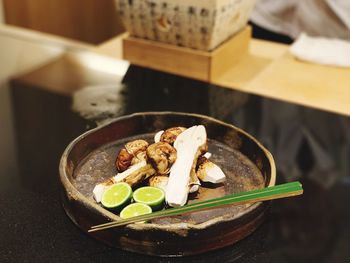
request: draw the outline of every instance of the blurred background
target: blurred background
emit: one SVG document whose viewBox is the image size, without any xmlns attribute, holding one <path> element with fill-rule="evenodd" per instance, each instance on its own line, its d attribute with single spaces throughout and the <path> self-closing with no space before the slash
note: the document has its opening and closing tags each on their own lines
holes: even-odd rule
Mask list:
<svg viewBox="0 0 350 263">
<path fill-rule="evenodd" d="M 100 43 L 124 31 L 123 27 L 120 20 L 117 15 L 114 0 L 105 0 L 101 1 L 97 0 L 52 0 L 48 1 L 42 0 L 0 0 L 0 21 L 10 25 L 13 25 L 61 36 L 89 43 L 96 44 Z"/>
</svg>

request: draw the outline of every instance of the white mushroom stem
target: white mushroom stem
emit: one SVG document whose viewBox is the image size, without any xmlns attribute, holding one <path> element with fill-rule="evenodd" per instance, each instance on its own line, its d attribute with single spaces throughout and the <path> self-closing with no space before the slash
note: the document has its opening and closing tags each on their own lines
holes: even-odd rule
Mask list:
<svg viewBox="0 0 350 263">
<path fill-rule="evenodd" d="M 198 157 L 198 153 L 195 158 L 196 161 L 193 164 L 190 175 L 189 184 L 188 189 L 189 187 L 189 193 L 194 193 L 198 191 L 201 184 L 200 181 L 197 176 L 195 170 Z"/>
<path fill-rule="evenodd" d="M 197 171 L 197 175 L 200 180 L 204 182 L 217 183 L 221 183 L 225 181 L 226 179 L 226 177 L 224 173 L 219 166 L 218 166 L 211 161 L 207 160 L 205 160 L 199 167 Z"/>
<path fill-rule="evenodd" d="M 101 202 L 102 196 L 105 190 L 112 185 L 119 182 L 125 182 L 131 185 L 133 185 L 149 176 L 154 174 L 155 172 L 151 165 L 150 165 L 145 161 L 141 161 L 131 166 L 126 170 L 124 172 L 120 173 L 101 183 L 96 185 L 93 190 L 93 196 L 97 203 Z"/>
<path fill-rule="evenodd" d="M 192 184 L 194 185 L 190 185 L 189 189 L 189 193 L 194 193 L 198 191 L 200 186 L 199 184 Z"/>
<path fill-rule="evenodd" d="M 101 202 L 103 193 L 113 184 L 106 185 L 108 184 L 99 184 L 95 186 L 93 190 L 93 196 L 96 202 L 99 203 Z"/>
<path fill-rule="evenodd" d="M 140 162 L 138 162 L 136 163 L 128 168 L 128 169 L 121 173 L 116 174 L 115 176 L 110 179 L 112 179 L 114 183 L 121 182 L 129 176 L 134 173 L 147 166 L 147 162 L 144 160 Z"/>
<path fill-rule="evenodd" d="M 174 143 L 174 146 L 177 151 L 177 158 L 170 172 L 169 179 L 166 192 L 166 200 L 169 205 L 174 207 L 186 205 L 188 195 L 190 179 L 191 172 L 194 166 L 197 161 L 198 153 L 201 147 L 206 144 L 207 137 L 205 128 L 202 124 L 198 126 L 194 126 L 186 130 L 179 135 Z"/>
<path fill-rule="evenodd" d="M 136 169 L 127 175 L 128 176 L 123 175 L 119 177 L 120 174 L 116 176 L 115 181 L 115 183 L 122 182 L 124 182 L 128 184 L 132 187 L 133 187 L 143 181 L 156 173 L 155 169 L 152 166 L 152 165 L 145 162 L 145 164 L 142 164 Z"/>
<path fill-rule="evenodd" d="M 162 135 L 164 132 L 164 130 L 160 130 L 162 131 L 157 132 L 154 137 L 154 142 L 156 143 L 160 142 L 160 139 Z"/>
<path fill-rule="evenodd" d="M 150 185 L 153 186 L 161 188 L 165 191 L 167 183 L 168 183 L 168 177 L 164 176 L 152 176 L 154 177 L 150 178 Z M 191 172 L 191 175 L 189 185 L 189 193 L 194 193 L 198 191 L 200 186 L 200 182 L 198 178 L 195 173 Z M 161 130 L 155 134 L 154 139 L 155 143 L 159 142 L 163 133 L 164 133 L 164 130 Z M 209 159 L 211 155 L 212 154 L 208 152 L 203 155 L 208 159 Z"/>
<path fill-rule="evenodd" d="M 210 158 L 212 155 L 212 153 L 208 152 L 207 152 L 202 156 L 206 158 L 206 159 L 210 159 Z"/>
<path fill-rule="evenodd" d="M 162 189 L 165 193 L 166 192 L 166 188 L 168 183 L 169 177 L 165 175 L 154 175 L 149 178 L 149 186 L 157 187 Z M 194 193 L 198 191 L 200 186 L 200 182 L 197 176 L 196 175 L 196 180 L 191 181 L 191 179 L 190 178 L 189 189 L 189 193 Z"/>
</svg>

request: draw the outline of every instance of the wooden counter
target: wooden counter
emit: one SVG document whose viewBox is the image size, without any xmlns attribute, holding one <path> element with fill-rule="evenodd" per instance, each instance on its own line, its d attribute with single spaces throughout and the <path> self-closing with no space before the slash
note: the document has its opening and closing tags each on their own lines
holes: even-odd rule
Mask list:
<svg viewBox="0 0 350 263">
<path fill-rule="evenodd" d="M 252 39 L 250 43 L 249 52 L 243 57 L 241 61 L 214 81 L 215 85 L 290 102 L 350 116 L 350 69 L 338 68 L 311 64 L 299 61 L 289 54 L 287 45 L 267 41 Z M 128 66 L 126 61 L 122 62 L 122 39 L 125 34 L 116 37 L 100 45 L 96 46 L 71 41 L 49 35 L 6 26 L 0 26 L 0 36 L 6 36 L 16 41 L 16 52 L 26 52 L 26 61 L 30 61 L 31 52 L 28 43 L 36 48 L 36 58 L 41 50 L 45 50 L 44 46 L 54 46 L 59 49 L 46 63 L 42 63 L 33 70 L 26 69 L 27 73 L 22 75 L 23 79 L 33 83 L 37 82 L 42 83 L 47 82 L 53 90 L 66 89 L 70 92 L 84 85 L 98 83 L 89 79 L 89 73 L 79 75 L 80 79 L 71 82 L 61 81 L 55 76 L 50 75 L 51 69 L 62 68 L 64 76 L 70 75 L 69 70 L 73 69 L 77 72 L 89 70 L 96 70 L 108 76 L 101 75 L 101 79 L 109 80 L 114 79 L 119 79 Z M 17 41 L 21 41 L 22 49 L 18 47 Z M 8 44 L 10 50 L 15 48 Z M 2 69 L 6 62 L 2 61 Z"/>
<path fill-rule="evenodd" d="M 287 45 L 262 40 L 252 39 L 250 45 L 249 52 L 239 63 L 234 66 L 223 75 L 213 81 L 213 84 L 228 88 L 277 99 L 346 115 L 350 115 L 350 69 L 339 68 L 312 64 L 299 61 L 292 56 L 288 51 L 289 46 Z M 122 39 L 125 35 L 113 39 L 95 48 L 95 51 L 106 56 L 111 56 L 115 58 L 122 59 Z"/>
</svg>

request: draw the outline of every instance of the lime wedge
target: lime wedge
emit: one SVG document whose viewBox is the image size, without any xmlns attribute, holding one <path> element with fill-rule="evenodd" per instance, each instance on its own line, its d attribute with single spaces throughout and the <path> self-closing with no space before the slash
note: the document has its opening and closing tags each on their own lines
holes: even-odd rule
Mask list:
<svg viewBox="0 0 350 263">
<path fill-rule="evenodd" d="M 123 209 L 120 214 L 121 219 L 125 219 L 141 215 L 153 213 L 151 207 L 146 204 L 140 203 L 132 203 L 134 204 L 130 204 Z"/>
<path fill-rule="evenodd" d="M 101 202 L 104 207 L 108 209 L 119 209 L 126 205 L 131 199 L 132 194 L 132 190 L 130 186 L 126 183 L 121 182 L 113 185 L 109 188 L 103 193 Z"/>
<path fill-rule="evenodd" d="M 147 187 L 142 187 L 136 190 L 133 194 L 133 198 L 135 202 L 149 205 L 152 209 L 154 211 L 160 209 L 164 203 L 165 197 L 164 191 L 161 189 L 156 187 L 146 186 Z"/>
</svg>

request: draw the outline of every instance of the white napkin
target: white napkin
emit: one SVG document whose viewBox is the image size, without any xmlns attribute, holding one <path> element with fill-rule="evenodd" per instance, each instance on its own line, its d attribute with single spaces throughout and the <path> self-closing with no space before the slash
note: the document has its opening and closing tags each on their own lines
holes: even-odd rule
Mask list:
<svg viewBox="0 0 350 263">
<path fill-rule="evenodd" d="M 350 67 L 350 42 L 344 40 L 336 39 L 332 39 L 320 37 L 312 37 L 308 36 L 303 32 L 294 43 L 290 46 L 290 52 L 296 57 L 301 60 L 319 64 L 343 67 Z"/>
</svg>

